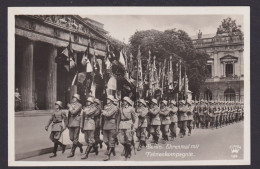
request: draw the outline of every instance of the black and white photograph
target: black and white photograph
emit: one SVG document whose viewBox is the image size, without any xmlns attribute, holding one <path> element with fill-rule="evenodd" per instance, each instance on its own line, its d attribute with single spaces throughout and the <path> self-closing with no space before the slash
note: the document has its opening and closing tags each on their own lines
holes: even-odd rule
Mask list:
<svg viewBox="0 0 260 169">
<path fill-rule="evenodd" d="M 118 166 L 133 165 L 137 166 L 166 165 L 170 166 L 191 165 L 250 165 L 250 7 L 51 7 L 8 7 L 8 154 L 8 166 Z"/>
</svg>

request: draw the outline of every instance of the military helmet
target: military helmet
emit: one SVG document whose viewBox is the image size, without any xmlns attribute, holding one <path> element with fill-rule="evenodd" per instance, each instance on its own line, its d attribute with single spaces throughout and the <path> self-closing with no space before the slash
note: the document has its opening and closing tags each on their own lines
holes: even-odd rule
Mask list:
<svg viewBox="0 0 260 169">
<path fill-rule="evenodd" d="M 112 101 L 113 103 L 115 100 L 115 99 L 113 95 L 108 95 L 107 98 L 108 99 Z"/>
<path fill-rule="evenodd" d="M 170 103 L 171 104 L 176 105 L 176 101 L 175 100 L 171 100 Z"/>
<path fill-rule="evenodd" d="M 158 104 L 158 103 L 156 99 L 154 97 L 151 101 L 151 102 L 156 104 L 157 106 Z"/>
<path fill-rule="evenodd" d="M 95 103 L 94 102 L 94 98 L 92 97 L 88 97 L 87 102 Z"/>
<path fill-rule="evenodd" d="M 61 101 L 57 101 L 56 100 L 55 105 L 59 105 L 59 107 L 63 108 L 62 103 Z"/>
<path fill-rule="evenodd" d="M 73 98 L 77 98 L 75 99 L 80 100 L 80 95 L 79 94 L 75 94 L 74 93 Z"/>
<path fill-rule="evenodd" d="M 168 103 L 168 101 L 164 100 L 160 103 L 163 103 L 166 107 Z"/>
<path fill-rule="evenodd" d="M 122 99 L 125 101 L 132 106 L 133 106 L 133 101 L 128 97 L 126 96 Z"/>
<path fill-rule="evenodd" d="M 101 104 L 100 100 L 96 98 L 95 97 L 94 102 L 97 103 L 99 106 Z"/>
<path fill-rule="evenodd" d="M 147 106 L 146 101 L 144 99 L 140 99 L 139 101 L 138 99 L 138 102 L 144 104 L 142 105 Z"/>
</svg>

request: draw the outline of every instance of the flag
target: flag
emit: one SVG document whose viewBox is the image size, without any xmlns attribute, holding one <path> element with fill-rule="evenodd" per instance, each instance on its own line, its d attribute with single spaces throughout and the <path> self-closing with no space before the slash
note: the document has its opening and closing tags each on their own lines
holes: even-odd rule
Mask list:
<svg viewBox="0 0 260 169">
<path fill-rule="evenodd" d="M 122 49 L 120 52 L 119 62 L 124 66 L 125 70 L 126 68 L 126 64 L 123 54 Z"/>
<path fill-rule="evenodd" d="M 172 62 L 172 56 L 170 56 L 170 58 L 168 70 L 168 85 L 170 90 L 173 90 L 173 77 Z"/>
<path fill-rule="evenodd" d="M 89 59 L 90 58 L 89 54 L 90 56 L 90 49 L 89 51 L 90 46 L 90 42 L 89 40 L 88 46 L 82 58 L 81 64 L 84 66 L 86 66 L 86 72 L 88 73 L 89 72 L 93 72 L 93 69 Z"/>
<path fill-rule="evenodd" d="M 105 62 L 106 68 L 107 70 L 110 69 L 111 65 L 111 63 L 109 59 L 111 58 L 110 47 L 111 46 L 107 43 L 106 51 L 106 55 Z"/>
<path fill-rule="evenodd" d="M 178 67 L 178 74 L 179 72 L 178 79 L 178 91 L 179 93 L 182 89 L 182 84 L 181 71 L 181 60 L 179 60 Z"/>
<path fill-rule="evenodd" d="M 184 83 L 184 92 L 186 97 L 187 97 L 188 87 L 188 82 L 189 82 L 186 72 L 186 68 L 185 66 L 185 70 Z"/>
</svg>

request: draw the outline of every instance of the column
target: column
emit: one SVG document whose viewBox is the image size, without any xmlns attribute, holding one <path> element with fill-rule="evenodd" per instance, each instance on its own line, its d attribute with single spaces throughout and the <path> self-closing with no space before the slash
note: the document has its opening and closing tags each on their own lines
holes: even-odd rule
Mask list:
<svg viewBox="0 0 260 169">
<path fill-rule="evenodd" d="M 233 78 L 235 75 L 235 62 L 233 60 Z"/>
<path fill-rule="evenodd" d="M 34 75 L 33 71 L 33 58 L 34 46 L 33 41 L 29 40 L 27 40 L 23 42 L 24 44 L 22 52 L 22 68 L 21 77 L 22 75 L 21 82 L 21 100 L 22 98 L 21 105 L 21 109 L 24 110 L 34 110 L 35 108 L 35 104 L 33 98 L 33 89 L 34 85 L 33 76 Z"/>
<path fill-rule="evenodd" d="M 46 102 L 46 108 L 49 109 L 54 109 L 54 104 L 57 100 L 57 65 L 55 62 L 55 58 L 57 55 L 57 48 L 54 46 L 50 45 L 49 47 L 48 45 L 47 54 L 48 61 L 47 76 L 47 85 Z"/>
<path fill-rule="evenodd" d="M 223 77 L 226 77 L 225 71 L 226 69 L 226 64 L 227 63 L 223 62 Z"/>
</svg>

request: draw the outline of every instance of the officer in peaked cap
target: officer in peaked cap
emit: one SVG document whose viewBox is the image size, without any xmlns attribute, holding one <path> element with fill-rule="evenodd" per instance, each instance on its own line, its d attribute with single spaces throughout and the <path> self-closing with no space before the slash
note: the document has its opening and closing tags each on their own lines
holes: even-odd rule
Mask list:
<svg viewBox="0 0 260 169">
<path fill-rule="evenodd" d="M 188 115 L 187 123 L 187 127 L 189 130 L 188 134 L 190 137 L 191 133 L 193 127 L 193 123 L 194 117 L 193 119 L 194 113 L 194 108 L 195 108 L 193 104 L 193 101 L 191 100 L 186 102 L 188 103 L 187 106 L 187 117 Z"/>
<path fill-rule="evenodd" d="M 169 105 L 170 113 L 170 117 L 171 123 L 169 127 L 170 129 L 171 141 L 175 140 L 173 139 L 177 137 L 177 131 L 176 131 L 178 123 L 178 119 L 177 112 L 178 114 L 178 109 L 176 105 L 176 101 L 172 100 L 171 100 Z"/>
<path fill-rule="evenodd" d="M 146 135 L 145 133 L 147 125 L 147 121 L 146 117 L 148 113 L 148 110 L 146 101 L 142 99 L 141 99 L 137 101 L 137 106 L 136 111 L 138 118 L 138 126 L 136 130 L 136 135 L 139 140 L 139 143 L 137 151 L 140 151 L 143 145 L 144 146 L 146 147 Z"/>
<path fill-rule="evenodd" d="M 156 99 L 154 97 L 151 101 L 151 105 L 149 109 L 149 114 L 151 115 L 150 120 L 150 132 L 153 137 L 153 139 L 152 143 L 158 144 L 158 142 L 160 134 L 160 129 L 161 121 L 159 116 L 160 108 L 158 107 L 158 103 Z"/>
<path fill-rule="evenodd" d="M 100 122 L 101 124 L 100 119 L 102 109 L 101 107 L 101 103 L 99 99 L 95 98 L 94 100 L 94 104 L 97 110 L 94 116 L 95 126 L 94 136 L 95 142 L 94 147 L 90 153 L 93 153 L 98 150 L 98 143 L 100 146 L 101 149 L 102 147 L 102 142 L 103 142 L 100 138 L 100 133 L 101 127 Z"/>
<path fill-rule="evenodd" d="M 95 150 L 97 156 L 98 152 L 97 148 L 98 147 L 94 146 L 95 141 L 94 138 L 95 125 L 94 116 L 98 110 L 95 106 L 94 103 L 94 99 L 93 97 L 89 97 L 87 100 L 87 106 L 83 108 L 83 112 L 81 122 L 81 130 L 83 134 L 84 132 L 85 138 L 85 139 L 87 146 L 85 154 L 81 159 L 87 159 L 90 152 L 92 148 Z"/>
<path fill-rule="evenodd" d="M 118 121 L 117 119 L 119 115 L 119 109 L 115 102 L 115 99 L 113 95 L 108 95 L 107 98 L 107 105 L 105 105 L 104 110 L 103 110 L 101 115 L 102 119 L 101 121 L 104 121 L 102 122 L 103 134 L 103 140 L 104 142 L 107 146 L 106 159 L 105 157 L 104 161 L 110 160 L 110 156 L 112 152 L 115 156 L 115 140 L 118 130 Z"/>
<path fill-rule="evenodd" d="M 65 110 L 62 110 L 62 103 L 61 101 L 57 101 L 56 103 L 55 101 L 55 109 L 50 118 L 46 126 L 45 125 L 45 130 L 48 131 L 48 128 L 52 122 L 52 130 L 50 135 L 50 139 L 54 144 L 53 153 L 50 157 L 50 158 L 58 156 L 57 155 L 57 149 L 59 145 L 60 145 L 62 149 L 62 153 L 66 152 L 65 151 L 66 145 L 62 144 L 59 140 L 61 136 L 61 133 L 66 129 L 67 119 L 66 113 Z M 63 126 L 62 121 L 64 122 L 65 126 Z"/>
<path fill-rule="evenodd" d="M 68 124 L 70 140 L 71 140 L 73 144 L 72 146 L 70 155 L 67 157 L 69 158 L 73 157 L 76 149 L 78 147 L 80 148 L 80 152 L 83 153 L 83 149 L 82 147 L 83 145 L 77 140 L 79 139 L 80 127 L 81 115 L 82 105 L 79 103 L 80 99 L 80 95 L 78 94 L 74 94 L 72 98 L 72 103 L 67 105 L 68 107 L 68 112 L 69 110 L 68 117 Z"/>
<path fill-rule="evenodd" d="M 179 117 L 178 116 L 179 121 L 180 135 L 181 139 L 182 138 L 186 135 L 187 122 L 188 118 L 187 113 L 188 108 L 187 110 L 187 105 L 185 105 L 185 101 L 184 100 L 180 100 L 179 111 L 178 113 Z"/>
<path fill-rule="evenodd" d="M 131 157 L 131 153 L 132 147 L 131 149 L 131 144 L 133 140 L 133 129 L 134 131 L 137 127 L 137 117 L 134 107 L 133 109 L 134 104 L 132 100 L 128 97 L 124 97 L 123 100 L 122 109 L 120 109 L 119 120 L 119 136 L 118 134 L 119 141 L 124 147 L 124 149 L 122 154 L 125 158 L 129 158 Z"/>
<path fill-rule="evenodd" d="M 162 137 L 164 141 L 163 144 L 164 142 L 169 140 L 169 125 L 171 124 L 170 115 L 170 110 L 167 105 L 169 103 L 165 100 L 164 99 L 161 103 L 160 108 L 160 112 L 159 112 L 161 119 L 161 127 Z"/>
</svg>

